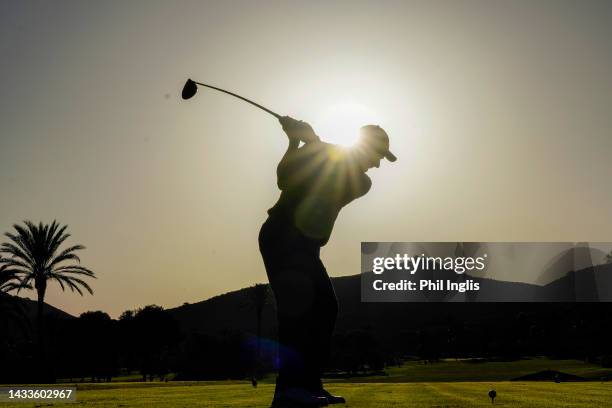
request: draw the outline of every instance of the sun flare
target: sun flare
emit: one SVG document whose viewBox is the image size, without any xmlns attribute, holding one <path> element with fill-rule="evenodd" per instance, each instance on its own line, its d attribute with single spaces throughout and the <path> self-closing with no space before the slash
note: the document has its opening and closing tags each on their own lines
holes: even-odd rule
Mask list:
<svg viewBox="0 0 612 408">
<path fill-rule="evenodd" d="M 313 124 L 316 133 L 325 141 L 332 143 L 346 146 L 350 146 L 356 142 L 359 135 L 359 129 L 363 126 L 369 124 L 378 124 L 380 118 L 373 110 L 362 104 L 350 102 L 334 103 L 325 109 Z"/>
</svg>

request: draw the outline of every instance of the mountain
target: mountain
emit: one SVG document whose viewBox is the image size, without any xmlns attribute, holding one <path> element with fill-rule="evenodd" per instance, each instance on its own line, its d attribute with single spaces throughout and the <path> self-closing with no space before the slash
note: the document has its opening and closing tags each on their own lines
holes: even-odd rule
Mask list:
<svg viewBox="0 0 612 408">
<path fill-rule="evenodd" d="M 11 295 L 4 293 L 0 293 L 0 327 L 5 328 L 10 337 L 16 340 L 24 340 L 29 338 L 33 338 L 35 332 L 37 311 L 37 302 L 29 299 Z M 73 316 L 59 309 L 45 303 L 43 307 L 43 312 L 46 318 L 47 326 L 47 330 L 52 330 L 57 322 L 67 319 L 75 319 Z"/>
<path fill-rule="evenodd" d="M 544 286 L 513 282 L 496 281 L 491 279 L 463 276 L 459 279 L 472 279 L 480 284 L 487 295 L 480 294 L 471 301 L 459 302 L 455 301 L 447 302 L 431 301 L 445 294 L 435 294 L 429 298 L 423 295 L 410 302 L 361 302 L 362 275 L 331 278 L 340 304 L 336 330 L 341 332 L 362 329 L 368 330 L 387 340 L 397 336 L 399 332 L 406 332 L 447 327 L 452 322 L 460 322 L 465 325 L 489 327 L 498 329 L 515 322 L 517 314 L 523 312 L 551 316 L 587 313 L 592 309 L 612 311 L 611 295 L 612 281 L 612 265 L 604 265 L 568 273 L 563 277 Z M 234 330 L 256 333 L 256 314 L 248 299 L 248 287 L 193 304 L 188 304 L 169 310 L 184 330 L 206 333 L 214 333 L 225 330 Z M 270 301 L 263 310 L 262 335 L 274 337 L 276 325 L 274 302 Z M 583 287 L 593 287 L 592 282 L 597 282 L 598 292 L 584 292 Z M 566 303 L 577 301 L 591 302 L 596 300 L 609 301 L 601 304 L 579 303 Z M 447 278 L 458 279 L 455 275 Z"/>
<path fill-rule="evenodd" d="M 23 312 L 33 321 L 35 320 L 37 312 L 37 302 L 30 299 L 3 293 L 0 293 L 0 295 L 3 299 L 9 301 L 6 303 L 14 302 L 17 306 L 22 308 Z M 50 305 L 44 302 L 43 308 L 43 312 L 46 316 L 50 316 L 52 318 L 58 318 L 62 319 L 71 318 L 76 317 L 60 309 Z"/>
</svg>

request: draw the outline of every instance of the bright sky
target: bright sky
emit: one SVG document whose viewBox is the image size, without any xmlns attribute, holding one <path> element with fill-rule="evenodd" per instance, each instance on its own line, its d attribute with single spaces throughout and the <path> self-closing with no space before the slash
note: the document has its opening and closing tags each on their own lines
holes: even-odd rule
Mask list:
<svg viewBox="0 0 612 408">
<path fill-rule="evenodd" d="M 274 170 L 286 146 L 286 138 L 275 119 L 249 105 L 213 91 L 205 91 L 189 102 L 180 101 L 180 90 L 187 77 L 241 93 L 278 112 L 308 121 L 324 139 L 347 144 L 362 124 L 373 123 L 386 128 L 399 161 L 371 170 L 372 191 L 342 211 L 329 244 L 323 249 L 323 259 L 332 277 L 360 273 L 360 241 L 612 241 L 612 160 L 612 47 L 612 1 L 458 1 L 382 2 L 148 1 L 96 1 L 0 2 L 0 184 L 1 188 L 0 231 L 26 219 L 68 223 L 73 242 L 85 245 L 81 261 L 97 272 L 94 297 L 62 292 L 55 285 L 48 292 L 49 303 L 75 314 L 100 308 L 115 317 L 125 310 L 153 303 L 173 307 L 267 280 L 257 246 L 258 229 L 278 196 Z"/>
</svg>

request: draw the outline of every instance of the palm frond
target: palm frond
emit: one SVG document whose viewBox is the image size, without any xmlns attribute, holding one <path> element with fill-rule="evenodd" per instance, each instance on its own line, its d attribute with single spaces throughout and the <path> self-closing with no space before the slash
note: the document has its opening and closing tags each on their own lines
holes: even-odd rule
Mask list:
<svg viewBox="0 0 612 408">
<path fill-rule="evenodd" d="M 51 279 L 55 280 L 61 283 L 60 286 L 64 289 L 63 283 L 64 284 L 70 288 L 73 293 L 75 290 L 82 295 L 82 292 L 78 286 L 70 281 L 69 279 L 63 276 L 59 275 L 54 275 Z"/>
<path fill-rule="evenodd" d="M 8 267 L 20 267 L 26 269 L 31 269 L 32 265 L 19 260 L 19 258 L 3 258 L 0 262 L 1 263 Z"/>
<path fill-rule="evenodd" d="M 29 271 L 22 269 L 15 269 L 10 265 L 5 263 L 0 266 L 0 292 L 7 292 L 17 290 L 18 293 L 21 288 L 32 288 L 28 285 L 23 283 L 24 279 Z"/>
<path fill-rule="evenodd" d="M 59 284 L 63 292 L 64 290 L 65 292 L 65 287 L 62 279 L 54 275 L 56 274 L 50 274 L 48 278 L 56 280 Z"/>
<path fill-rule="evenodd" d="M 24 240 L 17 236 L 9 233 L 5 233 L 5 237 L 6 236 L 13 241 L 16 245 L 8 242 L 4 243 L 0 246 L 0 252 L 12 255 L 12 256 L 21 258 L 26 261 L 32 264 L 35 263 L 33 255 L 29 248 L 24 244 Z"/>
<path fill-rule="evenodd" d="M 0 292 L 7 292 L 15 289 L 15 285 L 18 285 L 19 280 L 19 276 L 15 270 L 9 269 L 8 265 L 0 265 Z"/>
<path fill-rule="evenodd" d="M 0 292 L 9 292 L 13 290 L 17 290 L 17 294 L 21 289 L 32 289 L 32 285 L 23 285 L 22 283 L 18 282 L 10 282 L 8 283 L 3 284 L 5 285 L 0 285 Z"/>
<path fill-rule="evenodd" d="M 36 227 L 28 221 L 23 222 L 28 226 L 28 230 L 17 224 L 12 225 L 18 233 L 17 238 L 15 241 L 26 250 L 31 250 L 35 248 L 34 241 L 33 232 L 32 228 Z M 10 234 L 7 234 L 10 238 Z"/>
<path fill-rule="evenodd" d="M 30 281 L 34 280 L 33 276 L 32 275 L 29 275 L 22 277 L 17 289 L 17 295 L 23 289 L 33 289 L 33 288 L 30 283 Z"/>
<path fill-rule="evenodd" d="M 45 264 L 52 260 L 57 249 L 66 238 L 68 238 L 68 233 L 66 236 L 62 236 L 63 232 L 67 226 L 62 227 L 58 232 L 59 224 L 54 220 L 51 225 L 46 225 L 44 229 L 43 228 L 45 255 Z"/>
<path fill-rule="evenodd" d="M 17 288 L 19 285 L 19 283 L 11 282 L 7 282 L 3 283 L 0 283 L 0 293 L 7 293 L 13 290 L 17 289 Z"/>
<path fill-rule="evenodd" d="M 70 260 L 75 260 L 80 263 L 80 259 L 77 255 L 72 253 L 73 252 L 79 250 L 85 249 L 84 245 L 75 245 L 64 250 L 51 261 L 47 266 L 48 268 L 52 268 L 53 266 L 58 264 L 63 261 Z"/>
<path fill-rule="evenodd" d="M 66 231 L 67 225 L 66 225 L 62 227 L 55 233 L 56 234 L 51 236 L 51 243 L 52 243 L 49 249 L 50 253 L 55 253 L 59 247 L 65 240 L 71 236 L 70 234 L 64 234 L 65 229 Z"/>
<path fill-rule="evenodd" d="M 73 291 L 77 291 L 80 295 L 84 295 L 80 287 L 85 288 L 89 293 L 93 295 L 93 291 L 89 285 L 84 281 L 78 278 L 65 276 L 63 275 L 53 274 L 49 277 L 59 282 L 66 284 Z M 61 285 L 61 286 L 63 290 L 63 285 Z"/>
<path fill-rule="evenodd" d="M 14 273 L 17 277 L 21 278 L 30 274 L 31 272 L 27 269 L 22 269 L 18 267 L 16 268 L 6 264 L 7 268 L 6 273 L 9 274 Z"/>
<path fill-rule="evenodd" d="M 89 285 L 88 283 L 81 279 L 79 278 L 71 277 L 69 278 L 74 284 L 75 282 L 84 288 L 92 295 L 94 294 L 93 290 Z"/>
<path fill-rule="evenodd" d="M 78 265 L 66 265 L 68 266 L 63 266 L 56 268 L 52 269 L 54 273 L 59 273 L 63 274 L 67 273 L 74 274 L 85 275 L 94 278 L 96 278 L 94 272 L 85 267 Z"/>
</svg>

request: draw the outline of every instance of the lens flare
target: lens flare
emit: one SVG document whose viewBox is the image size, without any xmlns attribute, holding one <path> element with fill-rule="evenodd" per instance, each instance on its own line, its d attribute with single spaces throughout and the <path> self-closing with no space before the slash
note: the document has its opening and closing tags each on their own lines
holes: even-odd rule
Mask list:
<svg viewBox="0 0 612 408">
<path fill-rule="evenodd" d="M 350 102 L 331 104 L 327 109 L 325 109 L 313 124 L 314 129 L 323 140 L 332 143 L 347 146 L 354 144 L 358 140 L 360 127 L 369 124 L 378 124 L 380 117 L 373 110 L 362 104 Z"/>
</svg>

